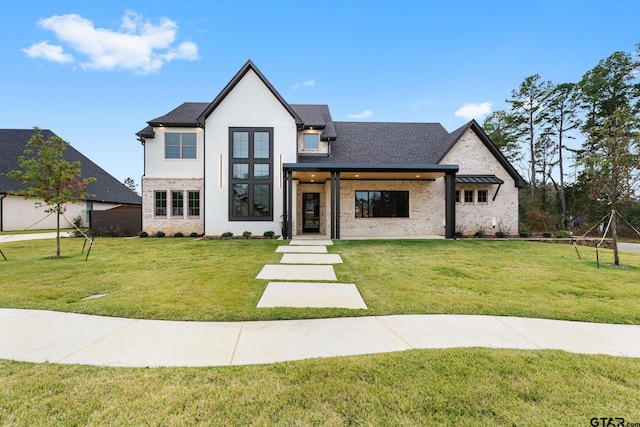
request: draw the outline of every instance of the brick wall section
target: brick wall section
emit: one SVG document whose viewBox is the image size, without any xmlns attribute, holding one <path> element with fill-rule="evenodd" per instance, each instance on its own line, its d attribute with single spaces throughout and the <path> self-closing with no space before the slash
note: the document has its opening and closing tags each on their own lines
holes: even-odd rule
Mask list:
<svg viewBox="0 0 640 427">
<path fill-rule="evenodd" d="M 204 234 L 204 193 L 203 189 L 204 179 L 171 179 L 143 178 L 142 184 L 143 190 L 142 229 L 151 235 L 158 231 L 162 231 L 170 236 L 178 232 L 188 235 L 194 232 L 200 234 Z M 171 217 L 171 191 L 177 191 L 181 189 L 184 193 L 184 215 L 181 217 Z M 200 217 L 187 217 L 188 191 L 200 191 Z M 155 191 L 167 191 L 167 217 L 155 217 L 155 204 L 154 197 Z"/>
<path fill-rule="evenodd" d="M 342 180 L 340 184 L 341 208 L 341 237 L 348 237 L 403 236 L 408 237 L 415 236 L 444 235 L 445 203 L 445 192 L 444 177 L 433 181 L 352 181 Z M 398 191 L 409 191 L 409 218 L 355 218 L 355 192 L 360 190 L 379 191 L 389 190 Z M 330 212 L 326 213 L 325 223 L 330 221 Z"/>
<path fill-rule="evenodd" d="M 464 234 L 472 234 L 480 228 L 484 228 L 487 234 L 491 235 L 500 228 L 510 234 L 517 234 L 518 228 L 518 189 L 515 185 L 515 181 L 495 158 L 473 131 L 469 129 L 461 138 L 440 163 L 445 164 L 458 164 L 460 168 L 458 174 L 493 174 L 504 181 L 495 200 L 492 199 L 498 189 L 498 185 L 457 185 L 456 189 L 462 190 L 467 189 L 474 190 L 483 189 L 488 190 L 488 204 L 479 204 L 475 202 L 477 194 L 474 194 L 474 203 L 470 204 L 461 203 L 456 205 L 456 230 L 464 229 Z"/>
</svg>

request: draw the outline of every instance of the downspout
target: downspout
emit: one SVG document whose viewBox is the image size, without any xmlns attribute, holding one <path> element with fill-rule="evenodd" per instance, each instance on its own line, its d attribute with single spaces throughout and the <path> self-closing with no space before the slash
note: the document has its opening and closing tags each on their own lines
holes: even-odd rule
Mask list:
<svg viewBox="0 0 640 427">
<path fill-rule="evenodd" d="M 3 199 L 8 195 L 5 193 L 1 195 L 0 200 L 0 231 L 4 231 L 3 226 L 3 211 L 4 213 L 3 204 Z"/>
<path fill-rule="evenodd" d="M 206 202 L 206 181 L 207 183 L 206 174 L 206 129 L 203 125 L 199 125 L 203 131 L 203 161 L 202 159 L 203 167 L 203 176 L 201 208 L 200 212 L 202 216 L 202 227 L 203 236 L 205 235 L 206 219 L 206 214 L 207 210 L 205 200 Z M 219 166 L 222 167 L 222 165 Z"/>
</svg>

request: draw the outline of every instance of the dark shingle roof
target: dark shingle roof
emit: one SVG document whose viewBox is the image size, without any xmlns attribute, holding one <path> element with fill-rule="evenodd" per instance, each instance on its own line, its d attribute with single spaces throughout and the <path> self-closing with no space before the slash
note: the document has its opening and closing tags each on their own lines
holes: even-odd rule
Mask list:
<svg viewBox="0 0 640 427">
<path fill-rule="evenodd" d="M 88 185 L 87 190 L 91 196 L 87 196 L 87 201 L 96 201 L 123 204 L 141 205 L 141 198 L 131 190 L 78 151 L 69 145 L 64 152 L 65 159 L 70 162 L 81 161 L 81 177 L 93 177 L 97 180 Z M 5 173 L 19 168 L 18 157 L 22 154 L 28 142 L 34 133 L 33 129 L 0 129 L 0 193 L 7 193 L 13 191 L 18 191 L 24 188 L 21 182 L 8 178 Z M 56 135 L 49 130 L 41 130 L 44 140 Z"/>
<path fill-rule="evenodd" d="M 157 126 L 161 125 L 166 126 L 184 126 L 193 127 L 197 126 L 197 119 L 209 105 L 209 103 L 203 102 L 185 102 L 165 115 L 149 121 L 148 124 L 152 126 Z"/>
<path fill-rule="evenodd" d="M 321 137 L 322 140 L 334 139 L 337 137 L 335 127 L 329 109 L 327 105 L 290 104 L 291 108 L 296 112 L 301 119 L 305 128 L 313 127 L 323 130 Z"/>
<path fill-rule="evenodd" d="M 300 157 L 300 162 L 319 163 L 391 164 L 435 164 L 448 147 L 443 146 L 442 139 L 448 135 L 447 131 L 438 123 L 404 123 L 382 122 L 334 122 L 337 135 L 337 140 L 331 144 L 331 156 Z"/>
</svg>

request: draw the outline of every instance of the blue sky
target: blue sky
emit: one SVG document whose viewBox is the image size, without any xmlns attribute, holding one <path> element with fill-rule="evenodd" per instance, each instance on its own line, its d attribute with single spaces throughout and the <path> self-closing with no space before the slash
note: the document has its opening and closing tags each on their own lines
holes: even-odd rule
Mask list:
<svg viewBox="0 0 640 427">
<path fill-rule="evenodd" d="M 34 126 L 50 129 L 121 181 L 130 176 L 139 184 L 143 171 L 143 150 L 135 135 L 148 121 L 164 114 L 185 101 L 210 102 L 248 59 L 252 60 L 289 103 L 328 104 L 335 120 L 439 122 L 451 132 L 473 117 L 481 123 L 488 112 L 506 108 L 505 100 L 526 76 L 536 73 L 556 83 L 578 81 L 584 73 L 615 51 L 633 52 L 640 39 L 638 24 L 640 4 L 637 0 L 429 1 L 333 1 L 165 1 L 132 1 L 111 0 L 107 2 L 27 0 L 3 7 L 3 24 L 0 28 L 1 77 L 0 128 L 30 128 Z"/>
</svg>

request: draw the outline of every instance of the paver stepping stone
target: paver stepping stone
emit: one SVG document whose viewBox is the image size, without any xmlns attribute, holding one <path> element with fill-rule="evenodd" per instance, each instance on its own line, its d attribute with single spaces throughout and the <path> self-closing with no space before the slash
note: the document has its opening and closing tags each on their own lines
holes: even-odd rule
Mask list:
<svg viewBox="0 0 640 427">
<path fill-rule="evenodd" d="M 276 252 L 283 253 L 327 253 L 327 250 L 325 246 L 299 246 L 301 245 L 295 246 L 288 246 L 280 245 L 276 250 Z"/>
<path fill-rule="evenodd" d="M 306 254 L 288 253 L 283 255 L 280 263 L 285 264 L 338 264 L 343 262 L 339 254 Z"/>
<path fill-rule="evenodd" d="M 337 279 L 332 265 L 273 265 L 269 264 L 264 266 L 256 278 L 258 279 L 275 280 L 316 280 L 321 281 L 325 280 L 336 281 Z"/>
<path fill-rule="evenodd" d="M 289 244 L 293 246 L 299 245 L 306 246 L 326 246 L 333 245 L 333 242 L 330 240 L 321 240 L 305 239 L 307 240 L 301 239 L 293 239 L 295 240 L 291 240 Z"/>
<path fill-rule="evenodd" d="M 271 307 L 328 308 L 368 309 L 360 294 L 357 288 L 354 284 L 331 283 L 311 283 L 289 282 L 269 282 L 257 306 L 258 308 Z"/>
</svg>

